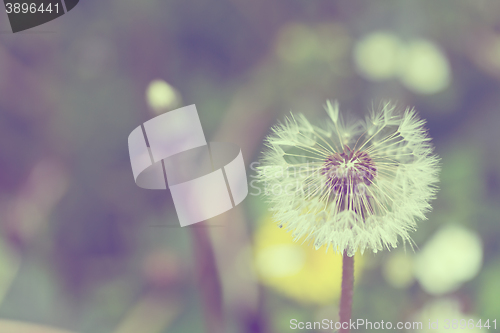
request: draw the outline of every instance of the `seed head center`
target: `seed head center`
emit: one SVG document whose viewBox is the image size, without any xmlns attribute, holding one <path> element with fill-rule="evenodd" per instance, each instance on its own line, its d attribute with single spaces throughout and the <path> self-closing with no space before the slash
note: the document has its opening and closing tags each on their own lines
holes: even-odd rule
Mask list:
<svg viewBox="0 0 500 333">
<path fill-rule="evenodd" d="M 326 184 L 333 192 L 346 194 L 351 193 L 357 193 L 361 186 L 370 186 L 376 175 L 377 170 L 374 162 L 370 156 L 364 151 L 352 150 L 347 146 L 345 146 L 343 152 L 330 155 L 325 161 L 320 173 L 326 177 Z"/>
</svg>

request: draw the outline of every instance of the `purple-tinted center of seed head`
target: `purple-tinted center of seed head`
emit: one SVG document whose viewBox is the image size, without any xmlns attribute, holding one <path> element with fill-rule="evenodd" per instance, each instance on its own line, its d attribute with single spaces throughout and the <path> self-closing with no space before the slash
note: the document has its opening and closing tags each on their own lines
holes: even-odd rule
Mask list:
<svg viewBox="0 0 500 333">
<path fill-rule="evenodd" d="M 358 151 L 352 150 L 346 145 L 342 153 L 335 153 L 329 156 L 325 161 L 320 173 L 326 177 L 326 185 L 330 188 L 332 192 L 346 194 L 359 192 L 359 185 L 362 184 L 369 186 L 376 175 L 377 170 L 374 162 L 365 151 Z"/>
</svg>

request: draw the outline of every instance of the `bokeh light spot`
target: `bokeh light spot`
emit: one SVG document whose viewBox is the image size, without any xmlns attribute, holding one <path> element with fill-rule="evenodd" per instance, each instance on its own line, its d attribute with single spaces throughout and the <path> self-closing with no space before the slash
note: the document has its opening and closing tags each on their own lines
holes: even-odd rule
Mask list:
<svg viewBox="0 0 500 333">
<path fill-rule="evenodd" d="M 400 79 L 403 85 L 415 93 L 422 94 L 433 94 L 441 91 L 448 87 L 451 81 L 451 69 L 447 58 L 438 46 L 431 42 L 423 39 L 418 39 L 405 43 L 394 33 L 387 31 L 377 31 L 367 35 L 356 44 L 354 50 L 354 61 L 358 73 L 365 78 L 372 81 L 381 81 L 396 77 Z"/>
<path fill-rule="evenodd" d="M 415 272 L 416 276 L 424 290 L 431 294 L 444 294 L 458 289 L 463 283 L 472 279 L 477 275 L 482 265 L 482 261 L 483 253 L 481 240 L 477 234 L 463 227 L 456 225 L 448 225 L 439 230 L 426 244 L 416 259 Z"/>
<path fill-rule="evenodd" d="M 167 111 L 167 110 L 176 106 L 180 103 L 180 96 L 176 89 L 169 84 L 163 80 L 153 80 L 149 85 L 146 92 L 146 97 L 148 105 L 157 113 L 161 113 Z"/>
<path fill-rule="evenodd" d="M 416 93 L 425 94 L 433 94 L 443 90 L 450 84 L 451 77 L 450 68 L 447 58 L 440 49 L 434 44 L 425 40 L 415 40 L 408 44 L 404 52 L 404 60 L 401 64 L 401 68 L 400 79 L 406 87 Z"/>
<path fill-rule="evenodd" d="M 443 333 L 455 330 L 456 331 L 465 331 L 473 333 L 487 332 L 488 330 L 475 327 L 479 319 L 474 315 L 462 312 L 463 305 L 458 300 L 449 298 L 442 298 L 429 302 L 413 317 L 418 321 L 422 323 L 422 327 L 413 329 L 411 332 L 424 332 Z M 469 326 L 470 320 L 475 325 Z"/>
<path fill-rule="evenodd" d="M 398 71 L 401 54 L 401 43 L 399 39 L 394 33 L 383 31 L 377 31 L 366 36 L 357 43 L 354 49 L 354 60 L 359 74 L 369 80 L 378 81 L 387 79 L 397 75 Z"/>
</svg>

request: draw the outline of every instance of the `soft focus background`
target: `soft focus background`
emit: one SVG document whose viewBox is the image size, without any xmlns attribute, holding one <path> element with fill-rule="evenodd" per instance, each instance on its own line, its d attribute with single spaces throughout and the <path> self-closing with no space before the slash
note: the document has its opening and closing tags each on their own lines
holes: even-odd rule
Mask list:
<svg viewBox="0 0 500 333">
<path fill-rule="evenodd" d="M 432 212 L 413 235 L 417 247 L 357 255 L 353 317 L 377 321 L 420 321 L 452 319 L 500 320 L 500 71 L 500 2 L 492 0 L 419 1 L 303 0 L 210 0 L 182 1 L 83 0 L 71 12 L 58 19 L 25 32 L 12 34 L 4 11 L 0 15 L 0 332 L 158 333 L 205 332 L 203 297 L 204 277 L 197 276 L 197 252 L 193 250 L 193 229 L 210 235 L 221 283 L 226 332 L 291 332 L 289 321 L 337 320 L 341 262 L 339 256 L 291 242 L 291 237 L 274 225 L 252 176 L 269 127 L 292 111 L 323 119 L 325 99 L 338 99 L 343 111 L 359 116 L 384 99 L 396 100 L 401 107 L 414 106 L 426 120 L 442 163 L 440 191 Z M 196 227 L 180 228 L 169 191 L 142 190 L 134 184 L 128 155 L 127 136 L 135 127 L 158 114 L 195 102 L 208 140 L 236 142 L 242 149 L 250 183 L 250 196 L 237 208 Z M 467 332 L 494 332 L 492 328 Z"/>
</svg>

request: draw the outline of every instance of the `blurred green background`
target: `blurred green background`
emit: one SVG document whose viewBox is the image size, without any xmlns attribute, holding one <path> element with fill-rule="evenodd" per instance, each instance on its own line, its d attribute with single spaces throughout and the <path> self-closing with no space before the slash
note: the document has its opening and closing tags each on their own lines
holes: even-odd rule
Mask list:
<svg viewBox="0 0 500 333">
<path fill-rule="evenodd" d="M 185 105 L 196 104 L 208 141 L 231 141 L 242 147 L 250 185 L 250 196 L 238 207 L 199 226 L 211 237 L 222 288 L 226 332 L 289 332 L 291 318 L 306 322 L 337 318 L 341 263 L 339 257 L 295 243 L 285 231 L 275 228 L 254 180 L 256 164 L 269 128 L 291 111 L 304 113 L 309 119 L 324 119 L 323 105 L 327 99 L 337 99 L 343 111 L 361 117 L 374 105 L 389 98 L 402 107 L 414 106 L 425 120 L 442 163 L 440 190 L 433 211 L 412 236 L 417 246 L 357 256 L 353 317 L 376 321 L 420 321 L 453 319 L 500 320 L 500 120 L 500 1 L 419 1 L 303 0 L 210 0 L 182 1 L 82 0 L 69 14 L 34 29 L 12 35 L 5 13 L 0 16 L 0 332 L 53 332 L 57 329 L 83 333 L 172 333 L 205 331 L 204 309 L 191 228 L 180 228 L 169 192 L 145 190 L 135 186 L 128 157 L 127 136 L 135 127 L 156 115 Z M 492 328 L 467 332 L 494 332 Z"/>
</svg>

